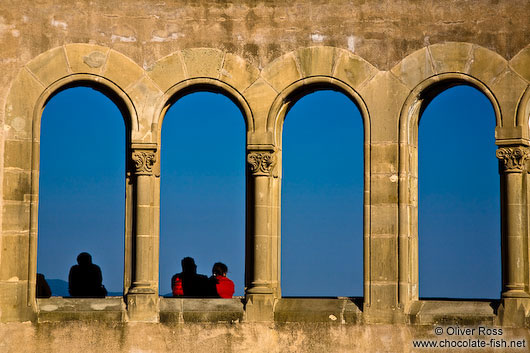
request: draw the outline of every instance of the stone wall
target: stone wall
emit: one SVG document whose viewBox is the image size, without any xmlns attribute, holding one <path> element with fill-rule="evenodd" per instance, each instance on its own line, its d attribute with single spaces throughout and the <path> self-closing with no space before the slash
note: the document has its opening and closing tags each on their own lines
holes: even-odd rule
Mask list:
<svg viewBox="0 0 530 353">
<path fill-rule="evenodd" d="M 75 347 L 96 351 L 164 351 L 169 343 L 194 351 L 187 340 L 208 329 L 220 338 L 203 340 L 220 351 L 259 349 L 305 351 L 345 351 L 357 345 L 378 351 L 388 342 L 393 351 L 410 351 L 409 341 L 417 335 L 431 335 L 435 325 L 486 325 L 503 327 L 515 337 L 530 326 L 529 152 L 530 78 L 530 2 L 506 0 L 448 1 L 298 1 L 290 3 L 282 1 L 121 1 L 5 1 L 0 4 L 0 125 L 1 212 L 0 271 L 0 346 L 16 352 L 20 341 L 27 342 L 31 352 L 42 346 L 50 352 Z M 124 297 L 97 301 L 54 298 L 44 301 L 34 298 L 37 246 L 40 115 L 47 101 L 60 90 L 81 85 L 101 90 L 120 107 L 127 125 L 127 153 Z M 161 299 L 158 293 L 159 149 L 164 114 L 172 103 L 182 95 L 203 90 L 222 93 L 238 104 L 246 123 L 247 175 L 246 293 L 239 303 Z M 472 85 L 490 99 L 497 119 L 495 132 L 501 182 L 503 287 L 501 297 L 492 301 L 425 301 L 418 298 L 417 155 L 417 128 L 422 110 L 436 94 L 455 84 Z M 279 253 L 281 248 L 280 215 L 283 121 L 287 110 L 303 95 L 322 89 L 332 89 L 344 93 L 360 108 L 364 129 L 364 298 L 310 299 L 289 300 L 281 296 Z M 78 332 L 91 332 L 81 339 Z"/>
</svg>

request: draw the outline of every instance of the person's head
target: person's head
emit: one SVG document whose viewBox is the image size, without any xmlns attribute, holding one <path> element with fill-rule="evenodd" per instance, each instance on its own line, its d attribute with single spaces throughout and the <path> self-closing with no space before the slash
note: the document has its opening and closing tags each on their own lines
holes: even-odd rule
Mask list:
<svg viewBox="0 0 530 353">
<path fill-rule="evenodd" d="M 85 265 L 89 265 L 92 263 L 92 259 L 90 254 L 86 252 L 81 252 L 77 257 L 77 263 L 82 266 Z"/>
<path fill-rule="evenodd" d="M 223 263 L 218 262 L 214 264 L 212 270 L 212 274 L 215 276 L 226 276 L 226 274 L 228 271 L 227 266 Z"/>
<path fill-rule="evenodd" d="M 186 257 L 181 260 L 182 271 L 184 272 L 191 273 L 196 273 L 197 266 L 196 265 L 193 258 L 189 257 Z"/>
</svg>

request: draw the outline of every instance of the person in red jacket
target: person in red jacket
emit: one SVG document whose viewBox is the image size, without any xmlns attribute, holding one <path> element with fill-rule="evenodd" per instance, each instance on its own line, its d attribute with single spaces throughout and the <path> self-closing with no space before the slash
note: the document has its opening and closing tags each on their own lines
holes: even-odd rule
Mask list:
<svg viewBox="0 0 530 353">
<path fill-rule="evenodd" d="M 227 266 L 222 263 L 218 262 L 213 265 L 212 271 L 212 275 L 211 279 L 215 284 L 215 288 L 217 293 L 220 298 L 232 298 L 234 291 L 234 283 L 230 279 L 226 277 L 228 270 Z"/>
</svg>

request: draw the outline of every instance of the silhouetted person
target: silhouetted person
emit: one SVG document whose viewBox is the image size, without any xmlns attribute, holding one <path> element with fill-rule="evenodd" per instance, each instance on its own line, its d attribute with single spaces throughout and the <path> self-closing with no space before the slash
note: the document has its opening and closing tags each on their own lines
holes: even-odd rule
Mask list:
<svg viewBox="0 0 530 353">
<path fill-rule="evenodd" d="M 36 282 L 36 297 L 39 298 L 50 298 L 52 293 L 50 288 L 43 274 L 37 273 Z"/>
<path fill-rule="evenodd" d="M 69 275 L 69 292 L 72 297 L 105 297 L 107 293 L 106 289 L 102 284 L 102 275 L 100 267 L 92 263 L 92 259 L 91 255 L 85 252 L 83 252 L 78 255 L 77 260 L 78 264 L 71 267 Z"/>
<path fill-rule="evenodd" d="M 209 278 L 211 282 L 215 287 L 215 293 L 218 297 L 223 298 L 232 298 L 234 291 L 234 283 L 230 279 L 226 277 L 228 270 L 227 266 L 223 263 L 218 262 L 213 265 L 212 271 L 213 276 Z"/>
<path fill-rule="evenodd" d="M 207 276 L 196 273 L 197 267 L 192 257 L 186 257 L 181 260 L 182 272 L 174 275 L 171 280 L 171 285 L 173 296 L 202 297 L 210 296 L 209 281 Z"/>
</svg>

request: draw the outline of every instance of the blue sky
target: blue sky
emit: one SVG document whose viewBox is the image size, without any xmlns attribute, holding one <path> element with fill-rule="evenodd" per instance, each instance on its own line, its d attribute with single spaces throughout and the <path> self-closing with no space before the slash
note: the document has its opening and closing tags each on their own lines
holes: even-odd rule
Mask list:
<svg viewBox="0 0 530 353">
<path fill-rule="evenodd" d="M 494 116 L 491 105 L 483 95 L 471 87 L 459 86 L 445 91 L 433 100 L 424 113 L 419 128 L 419 199 L 420 297 L 497 298 L 500 292 L 500 240 L 499 185 L 494 140 Z M 282 228 L 282 288 L 284 296 L 362 296 L 362 253 L 363 124 L 356 106 L 341 93 L 321 91 L 306 96 L 297 102 L 286 117 L 283 139 Z M 59 93 L 46 106 L 42 117 L 39 222 L 38 270 L 49 279 L 67 279 L 68 272 L 80 251 L 88 251 L 102 268 L 105 285 L 110 292 L 121 292 L 123 280 L 123 231 L 124 219 L 125 127 L 119 111 L 107 97 L 89 88 L 74 88 Z M 225 262 L 236 285 L 236 295 L 243 295 L 244 257 L 244 209 L 245 127 L 241 113 L 227 97 L 211 93 L 195 93 L 182 98 L 169 109 L 162 128 L 161 172 L 160 294 L 170 293 L 170 277 L 180 270 L 180 259 L 185 256 L 195 257 L 199 271 L 209 275 L 214 261 Z"/>
</svg>

